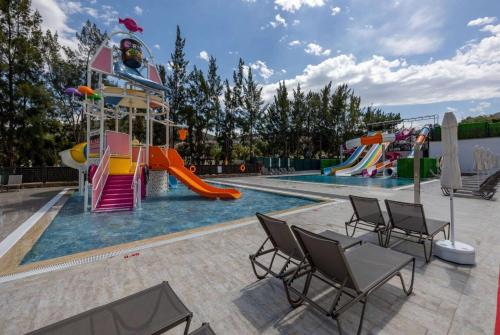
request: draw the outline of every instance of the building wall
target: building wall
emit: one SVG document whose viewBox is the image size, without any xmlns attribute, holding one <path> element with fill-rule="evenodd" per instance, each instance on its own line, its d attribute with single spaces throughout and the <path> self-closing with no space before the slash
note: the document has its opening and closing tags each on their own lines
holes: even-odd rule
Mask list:
<svg viewBox="0 0 500 335">
<path fill-rule="evenodd" d="M 473 153 L 474 151 L 474 147 L 477 145 L 481 146 L 490 150 L 498 156 L 497 165 L 500 167 L 500 145 L 500 137 L 495 137 L 491 138 L 469 139 L 458 141 L 458 151 L 460 165 L 462 172 L 469 172 L 473 171 L 474 157 Z M 442 142 L 440 141 L 435 142 L 431 140 L 429 147 L 429 157 L 433 157 L 436 158 L 442 155 Z"/>
</svg>

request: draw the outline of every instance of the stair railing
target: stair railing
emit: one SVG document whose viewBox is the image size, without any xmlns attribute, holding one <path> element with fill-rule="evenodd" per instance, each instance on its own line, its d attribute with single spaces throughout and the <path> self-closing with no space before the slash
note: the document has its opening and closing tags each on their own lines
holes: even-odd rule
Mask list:
<svg viewBox="0 0 500 335">
<path fill-rule="evenodd" d="M 133 208 L 136 209 L 136 208 L 141 209 L 142 207 L 142 191 L 141 164 L 143 160 L 143 154 L 144 152 L 142 147 L 141 147 L 138 154 L 135 169 L 132 183 L 131 187 L 133 190 Z"/>
<path fill-rule="evenodd" d="M 101 198 L 103 190 L 109 175 L 110 159 L 110 148 L 108 145 L 92 179 L 92 211 L 96 211 L 95 210 Z"/>
</svg>

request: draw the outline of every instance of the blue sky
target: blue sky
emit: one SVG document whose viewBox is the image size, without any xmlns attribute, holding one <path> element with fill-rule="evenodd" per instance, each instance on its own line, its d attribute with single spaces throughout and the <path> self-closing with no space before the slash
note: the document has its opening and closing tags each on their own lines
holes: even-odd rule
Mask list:
<svg viewBox="0 0 500 335">
<path fill-rule="evenodd" d="M 386 1 L 356 0 L 150 0 L 83 0 L 77 1 L 33 0 L 33 7 L 38 9 L 44 18 L 44 28 L 58 31 L 64 43 L 73 47 L 75 33 L 86 19 L 96 22 L 103 30 L 116 30 L 118 17 L 134 17 L 144 29 L 143 38 L 152 49 L 158 63 L 166 64 L 172 51 L 175 37 L 175 27 L 178 23 L 186 40 L 186 53 L 191 66 L 207 67 L 207 54 L 216 57 L 222 77 L 230 77 L 240 55 L 252 67 L 264 89 L 265 99 L 270 99 L 278 81 L 285 80 L 290 88 L 300 82 L 305 89 L 317 90 L 328 82 L 350 84 L 361 97 L 364 105 L 373 104 L 392 112 L 400 112 L 405 117 L 433 114 L 442 114 L 448 110 L 454 110 L 459 118 L 471 115 L 489 114 L 500 111 L 500 20 L 500 1 L 482 0 L 468 1 L 390 0 Z"/>
</svg>

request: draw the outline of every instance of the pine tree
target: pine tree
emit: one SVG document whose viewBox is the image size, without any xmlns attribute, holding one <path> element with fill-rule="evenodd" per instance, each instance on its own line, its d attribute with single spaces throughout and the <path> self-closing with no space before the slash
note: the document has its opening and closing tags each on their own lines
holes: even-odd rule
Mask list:
<svg viewBox="0 0 500 335">
<path fill-rule="evenodd" d="M 11 166 L 18 164 L 44 164 L 49 163 L 44 151 L 50 144 L 50 139 L 46 136 L 47 130 L 46 118 L 47 112 L 51 107 L 51 101 L 43 81 L 43 71 L 44 65 L 42 53 L 44 37 L 40 27 L 42 21 L 39 13 L 30 11 L 30 0 L 21 0 L 17 1 L 0 1 L 0 62 L 0 117 L 0 165 Z"/>
<path fill-rule="evenodd" d="M 259 87 L 253 78 L 252 69 L 249 67 L 247 77 L 245 80 L 245 85 L 243 88 L 243 103 L 244 109 L 242 112 L 242 123 L 241 121 L 243 139 L 247 139 L 250 152 L 250 158 L 254 158 L 254 143 L 255 131 L 261 120 L 262 112 L 263 114 L 265 108 L 263 108 L 264 102 L 262 98 L 262 87 Z"/>
<path fill-rule="evenodd" d="M 225 90 L 224 91 L 224 109 L 223 116 L 224 122 L 221 131 L 219 142 L 222 148 L 222 153 L 225 162 L 229 162 L 232 160 L 233 146 L 234 148 L 235 126 L 236 121 L 235 112 L 235 99 L 233 96 L 233 92 L 231 88 L 228 80 L 226 79 L 224 83 Z"/>
<path fill-rule="evenodd" d="M 288 157 L 289 153 L 290 118 L 291 112 L 287 89 L 284 81 L 279 83 L 274 100 L 267 110 L 264 128 L 264 135 L 270 142 L 270 147 L 274 149 L 272 152 L 273 154 L 277 153 L 282 156 Z"/>
<path fill-rule="evenodd" d="M 212 110 L 211 114 L 214 115 L 214 122 L 215 134 L 216 138 L 219 138 L 220 134 L 223 124 L 222 114 L 220 100 L 220 96 L 223 90 L 223 86 L 221 78 L 217 73 L 218 69 L 216 62 L 216 59 L 212 56 L 210 56 L 209 63 L 209 67 L 208 72 L 207 79 L 209 94 L 212 106 Z"/>
<path fill-rule="evenodd" d="M 304 131 L 304 124 L 306 117 L 307 112 L 306 109 L 306 103 L 305 96 L 301 88 L 300 83 L 298 83 L 296 88 L 293 92 L 293 99 L 291 113 L 291 123 L 290 150 L 292 154 L 299 154 L 302 148 L 304 143 L 302 143 L 303 139 Z"/>
<path fill-rule="evenodd" d="M 106 32 L 102 32 L 95 23 L 91 23 L 88 19 L 83 26 L 80 32 L 76 32 L 76 37 L 78 42 L 78 46 L 77 53 L 79 63 L 79 68 L 82 76 L 81 80 L 86 86 L 87 82 L 87 69 L 92 57 L 97 51 L 99 47 L 108 36 Z M 92 83 L 98 82 L 97 81 L 98 76 L 95 72 L 92 77 Z M 103 79 L 107 78 L 103 75 Z"/>
<path fill-rule="evenodd" d="M 173 122 L 185 122 L 186 120 L 185 110 L 187 97 L 186 94 L 186 85 L 188 77 L 187 68 L 188 62 L 185 58 L 184 48 L 185 46 L 185 39 L 181 37 L 180 27 L 177 25 L 175 47 L 174 53 L 171 54 L 171 59 L 169 63 L 172 72 L 167 77 L 166 88 L 166 95 L 169 101 L 171 112 Z"/>
</svg>

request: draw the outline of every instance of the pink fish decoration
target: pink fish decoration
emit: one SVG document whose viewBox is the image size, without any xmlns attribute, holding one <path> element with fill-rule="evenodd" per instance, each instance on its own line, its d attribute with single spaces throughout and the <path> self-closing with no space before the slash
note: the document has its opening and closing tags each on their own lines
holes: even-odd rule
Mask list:
<svg viewBox="0 0 500 335">
<path fill-rule="evenodd" d="M 143 32 L 143 28 L 138 25 L 134 19 L 128 17 L 124 19 L 119 18 L 119 24 L 123 24 L 127 29 L 128 30 L 132 32 L 138 32 L 138 31 L 142 33 Z"/>
</svg>

